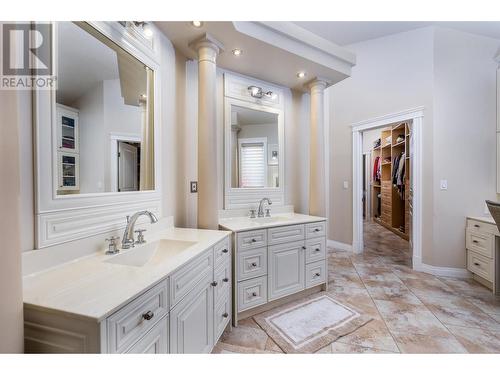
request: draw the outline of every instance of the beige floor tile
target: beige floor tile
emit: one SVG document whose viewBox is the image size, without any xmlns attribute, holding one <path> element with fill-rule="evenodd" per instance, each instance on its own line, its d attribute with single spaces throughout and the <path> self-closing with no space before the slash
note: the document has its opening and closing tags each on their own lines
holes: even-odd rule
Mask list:
<svg viewBox="0 0 500 375">
<path fill-rule="evenodd" d="M 469 301 L 480 309 L 484 312 L 490 314 L 500 314 L 500 296 L 494 295 L 491 293 L 487 295 L 481 295 L 473 297 L 468 298 Z"/>
<path fill-rule="evenodd" d="M 392 336 L 384 323 L 381 319 L 375 319 L 348 335 L 340 338 L 336 341 L 346 344 L 388 351 L 393 352 L 399 352 L 398 348 Z"/>
<path fill-rule="evenodd" d="M 398 332 L 394 331 L 393 334 L 398 346 L 402 353 L 419 353 L 423 354 L 442 353 L 467 353 L 467 351 L 453 335 L 449 334 L 446 336 L 422 335 L 414 333 L 404 332 Z"/>
<path fill-rule="evenodd" d="M 390 331 L 395 331 L 413 333 L 418 333 L 424 335 L 437 335 L 445 337 L 448 335 L 448 332 L 438 319 L 422 304 L 417 305 L 385 300 L 375 300 L 375 302 L 381 315 Z"/>
<path fill-rule="evenodd" d="M 238 321 L 238 325 L 240 326 L 253 327 L 251 328 L 261 329 L 261 327 L 257 324 L 253 318 L 254 317 L 247 317 L 249 318 L 242 319 Z"/>
<path fill-rule="evenodd" d="M 366 347 L 355 345 L 343 343 L 337 341 L 323 348 L 315 353 L 322 354 L 360 354 L 365 353 L 376 354 L 374 353 L 381 354 L 394 354 L 394 352 L 386 351 L 374 348 Z"/>
<path fill-rule="evenodd" d="M 357 273 L 349 274 L 342 274 L 336 273 L 334 270 L 329 272 L 329 282 L 334 286 L 340 286 L 352 288 L 362 288 L 363 290 L 364 286 L 362 282 Z"/>
<path fill-rule="evenodd" d="M 242 347 L 253 348 L 253 349 L 264 350 L 266 347 L 268 336 L 263 330 L 243 325 L 239 325 L 238 327 L 233 327 L 233 329 L 229 332 L 226 331 L 222 336 L 220 341 L 224 343 Z"/>
<path fill-rule="evenodd" d="M 269 337 L 266 343 L 265 349 L 269 351 L 275 351 L 273 352 L 283 353 L 282 349 Z"/>
<path fill-rule="evenodd" d="M 376 319 L 380 318 L 378 311 L 371 297 L 366 289 L 356 288 L 341 287 L 331 286 L 328 290 L 328 294 L 332 296 L 332 298 L 353 308 L 360 313 L 368 314 L 371 318 Z"/>
<path fill-rule="evenodd" d="M 390 300 L 395 300 L 408 303 L 419 304 L 419 299 L 401 282 L 384 281 L 370 280 L 364 280 L 364 284 L 370 295 L 373 299 Z"/>
<path fill-rule="evenodd" d="M 500 314 L 490 314 L 491 317 L 495 320 L 500 323 Z"/>
<path fill-rule="evenodd" d="M 216 354 L 282 354 L 277 352 L 266 350 L 262 350 L 229 344 L 222 342 L 218 342 L 211 353 Z"/>
<path fill-rule="evenodd" d="M 450 331 L 465 348 L 471 353 L 500 353 L 500 334 L 490 332 L 486 330 L 474 328 L 468 328 L 453 326 L 449 325 L 448 328 Z"/>
</svg>

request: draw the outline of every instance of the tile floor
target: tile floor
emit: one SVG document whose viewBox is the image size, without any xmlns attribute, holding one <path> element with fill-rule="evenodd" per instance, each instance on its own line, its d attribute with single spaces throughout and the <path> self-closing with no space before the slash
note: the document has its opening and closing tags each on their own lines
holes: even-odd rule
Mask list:
<svg viewBox="0 0 500 375">
<path fill-rule="evenodd" d="M 411 258 L 407 242 L 375 223 L 366 223 L 365 228 L 365 251 L 361 256 L 334 249 L 329 250 L 328 264 L 329 270 L 329 293 L 340 302 L 345 302 L 374 319 L 366 325 L 322 349 L 316 353 L 500 353 L 500 297 L 493 296 L 490 291 L 472 280 L 444 278 L 417 272 L 411 269 Z M 257 324 L 252 318 L 247 318 L 230 332 L 226 332 L 214 349 L 214 353 L 282 353 L 279 347 Z"/>
</svg>

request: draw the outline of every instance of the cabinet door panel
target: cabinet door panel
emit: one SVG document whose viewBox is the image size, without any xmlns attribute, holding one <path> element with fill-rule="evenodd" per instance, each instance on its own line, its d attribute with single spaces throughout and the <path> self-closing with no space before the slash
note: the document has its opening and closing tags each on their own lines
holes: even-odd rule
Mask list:
<svg viewBox="0 0 500 375">
<path fill-rule="evenodd" d="M 268 274 L 269 281 L 268 285 L 269 293 L 269 300 L 273 300 L 305 289 L 305 241 L 299 241 L 297 242 L 271 246 L 269 247 Z"/>
<path fill-rule="evenodd" d="M 168 342 L 169 338 L 168 331 L 168 315 L 161 320 L 155 326 L 127 351 L 127 353 L 140 354 L 168 354 Z"/>
<path fill-rule="evenodd" d="M 212 279 L 211 275 L 206 277 L 171 310 L 170 315 L 170 349 L 171 353 L 209 353 L 213 345 L 214 328 L 213 325 L 213 286 L 211 285 Z"/>
</svg>

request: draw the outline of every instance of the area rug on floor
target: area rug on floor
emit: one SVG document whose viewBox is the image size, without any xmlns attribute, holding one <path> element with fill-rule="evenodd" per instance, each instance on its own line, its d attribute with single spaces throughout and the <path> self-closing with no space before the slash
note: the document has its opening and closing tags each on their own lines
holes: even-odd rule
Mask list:
<svg viewBox="0 0 500 375">
<path fill-rule="evenodd" d="M 352 308 L 335 300 L 326 293 L 321 293 L 284 305 L 254 316 L 255 320 L 277 344 L 286 353 L 313 353 L 341 337 L 353 332 L 370 321 L 370 317 L 363 315 Z"/>
</svg>

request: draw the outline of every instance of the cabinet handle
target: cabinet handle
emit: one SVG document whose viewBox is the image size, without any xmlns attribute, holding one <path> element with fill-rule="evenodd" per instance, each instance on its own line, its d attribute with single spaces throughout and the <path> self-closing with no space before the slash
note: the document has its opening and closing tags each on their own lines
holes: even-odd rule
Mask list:
<svg viewBox="0 0 500 375">
<path fill-rule="evenodd" d="M 315 228 L 314 230 L 315 232 L 319 232 L 321 230 L 319 228 Z"/>
<path fill-rule="evenodd" d="M 474 243 L 478 243 L 478 241 L 476 240 L 471 241 Z"/>
<path fill-rule="evenodd" d="M 227 250 L 226 248 L 222 250 L 222 253 L 228 253 L 228 248 Z"/>
<path fill-rule="evenodd" d="M 320 276 L 320 273 L 315 273 L 315 276 L 318 277 Z"/>
<path fill-rule="evenodd" d="M 254 291 L 252 294 L 253 297 L 256 297 L 257 295 L 256 291 L 255 293 Z"/>
<path fill-rule="evenodd" d="M 213 281 L 211 284 L 211 286 L 215 286 L 214 287 L 218 285 L 218 282 L 217 281 Z"/>
<path fill-rule="evenodd" d="M 222 314 L 222 317 L 227 318 L 229 316 L 227 312 L 226 312 Z"/>
<path fill-rule="evenodd" d="M 251 241 L 253 243 L 257 242 L 258 241 L 254 238 L 252 238 Z"/>
<path fill-rule="evenodd" d="M 475 267 L 476 266 L 480 266 L 480 263 L 474 262 Z"/>
<path fill-rule="evenodd" d="M 315 251 L 316 252 L 320 252 L 320 248 L 316 248 Z"/>
<path fill-rule="evenodd" d="M 479 228 L 480 228 L 480 225 L 476 224 L 475 223 L 474 227 Z"/>
<path fill-rule="evenodd" d="M 142 317 L 143 319 L 148 321 L 152 319 L 154 317 L 154 313 L 152 311 L 148 311 L 142 315 Z"/>
<path fill-rule="evenodd" d="M 226 282 L 230 281 L 229 280 L 228 278 L 225 278 L 221 281 Z"/>
<path fill-rule="evenodd" d="M 306 250 L 306 246 L 302 246 L 302 249 L 305 250 Z"/>
<path fill-rule="evenodd" d="M 256 264 L 258 263 L 255 262 L 251 263 L 252 268 L 253 267 L 256 267 L 258 265 Z"/>
</svg>

